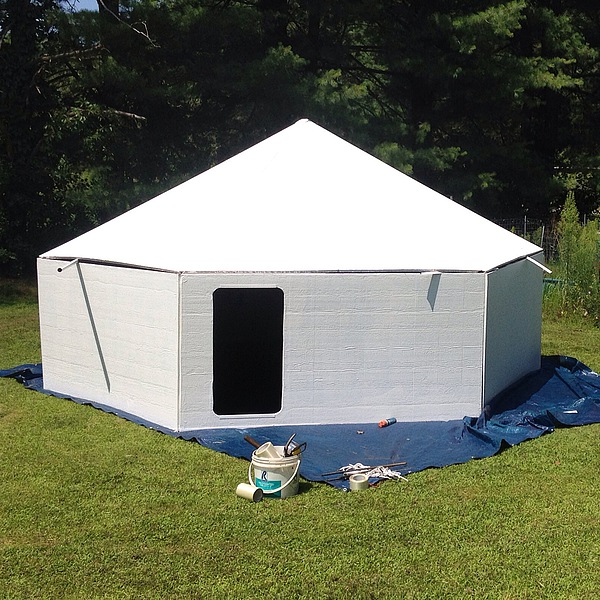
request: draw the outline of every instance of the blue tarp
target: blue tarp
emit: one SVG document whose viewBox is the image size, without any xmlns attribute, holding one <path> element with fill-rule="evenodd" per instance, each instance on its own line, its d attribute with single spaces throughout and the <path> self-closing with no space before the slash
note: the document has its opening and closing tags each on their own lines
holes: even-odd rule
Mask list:
<svg viewBox="0 0 600 600">
<path fill-rule="evenodd" d="M 198 442 L 204 446 L 234 456 L 250 460 L 253 448 L 243 437 L 248 435 L 258 442 L 272 441 L 276 445 L 283 445 L 295 433 L 295 441 L 308 443 L 301 464 L 301 476 L 310 481 L 326 481 L 339 487 L 346 487 L 348 482 L 323 475 L 351 463 L 360 463 L 373 466 L 401 462 L 407 463 L 395 469 L 404 475 L 432 467 L 440 467 L 494 455 L 507 445 L 514 445 L 552 431 L 557 427 L 582 425 L 600 422 L 600 376 L 573 357 L 542 357 L 542 368 L 503 393 L 480 415 L 455 421 L 398 423 L 380 429 L 376 423 L 360 423 L 348 425 L 278 426 L 247 428 L 208 429 L 181 433 L 175 432 L 105 406 L 73 398 L 78 403 L 89 404 L 167 434 Z M 48 393 L 43 388 L 41 364 L 28 364 L 0 372 L 1 377 L 14 377 L 30 389 Z"/>
</svg>

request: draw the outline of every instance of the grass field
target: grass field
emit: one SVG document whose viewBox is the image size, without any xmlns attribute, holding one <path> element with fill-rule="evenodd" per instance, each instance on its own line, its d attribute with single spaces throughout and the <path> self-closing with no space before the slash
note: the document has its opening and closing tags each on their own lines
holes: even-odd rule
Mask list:
<svg viewBox="0 0 600 600">
<path fill-rule="evenodd" d="M 487 598 L 491 599 L 596 598 L 600 590 L 600 424 L 561 430 L 507 450 L 492 458 L 413 474 L 406 483 L 389 482 L 361 493 L 344 493 L 323 484 L 302 483 L 300 494 L 284 501 L 269 500 L 255 505 L 234 495 L 234 488 L 245 476 L 248 463 L 155 432 L 94 409 L 27 391 L 11 380 L 0 380 L 0 599 L 53 598 L 218 598 L 353 598 Z M 0 286 L 0 367 L 40 360 L 34 289 L 28 287 Z M 573 355 L 597 370 L 600 366 L 599 331 L 584 324 L 557 320 L 544 323 L 543 353 Z"/>
</svg>

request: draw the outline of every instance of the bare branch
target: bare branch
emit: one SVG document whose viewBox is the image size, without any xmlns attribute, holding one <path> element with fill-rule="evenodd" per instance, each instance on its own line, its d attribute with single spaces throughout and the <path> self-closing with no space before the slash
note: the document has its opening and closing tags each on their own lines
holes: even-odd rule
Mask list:
<svg viewBox="0 0 600 600">
<path fill-rule="evenodd" d="M 147 120 L 146 117 L 132 113 L 115 109 L 108 109 L 108 112 L 110 112 L 117 115 L 136 120 L 141 122 L 145 122 Z"/>
<path fill-rule="evenodd" d="M 154 47 L 158 47 L 156 43 L 150 37 L 148 31 L 147 26 L 145 22 L 140 22 L 139 25 L 143 27 L 146 31 L 142 31 L 134 26 L 126 22 L 117 14 L 109 8 L 103 0 L 97 0 L 99 5 L 101 5 L 104 11 L 109 14 L 115 19 L 119 22 L 123 24 L 130 29 L 143 37 Z"/>
</svg>

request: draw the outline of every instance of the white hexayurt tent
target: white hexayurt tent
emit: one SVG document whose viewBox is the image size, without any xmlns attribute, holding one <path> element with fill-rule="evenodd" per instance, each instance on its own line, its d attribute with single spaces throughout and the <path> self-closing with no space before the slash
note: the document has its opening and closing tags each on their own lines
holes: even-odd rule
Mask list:
<svg viewBox="0 0 600 600">
<path fill-rule="evenodd" d="M 478 415 L 486 401 L 540 365 L 542 250 L 437 193 L 305 119 L 232 158 L 120 216 L 42 255 L 38 260 L 39 296 L 44 388 L 101 405 L 177 432 L 219 427 L 369 422 L 392 416 L 405 421 L 446 420 Z"/>
</svg>

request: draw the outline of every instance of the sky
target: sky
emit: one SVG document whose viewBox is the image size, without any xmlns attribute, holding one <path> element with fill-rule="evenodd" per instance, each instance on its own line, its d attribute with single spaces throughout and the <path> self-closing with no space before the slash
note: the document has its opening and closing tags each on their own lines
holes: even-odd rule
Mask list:
<svg viewBox="0 0 600 600">
<path fill-rule="evenodd" d="M 97 0 L 69 0 L 71 4 L 73 4 L 76 10 L 90 10 L 97 11 L 98 7 Z"/>
</svg>

